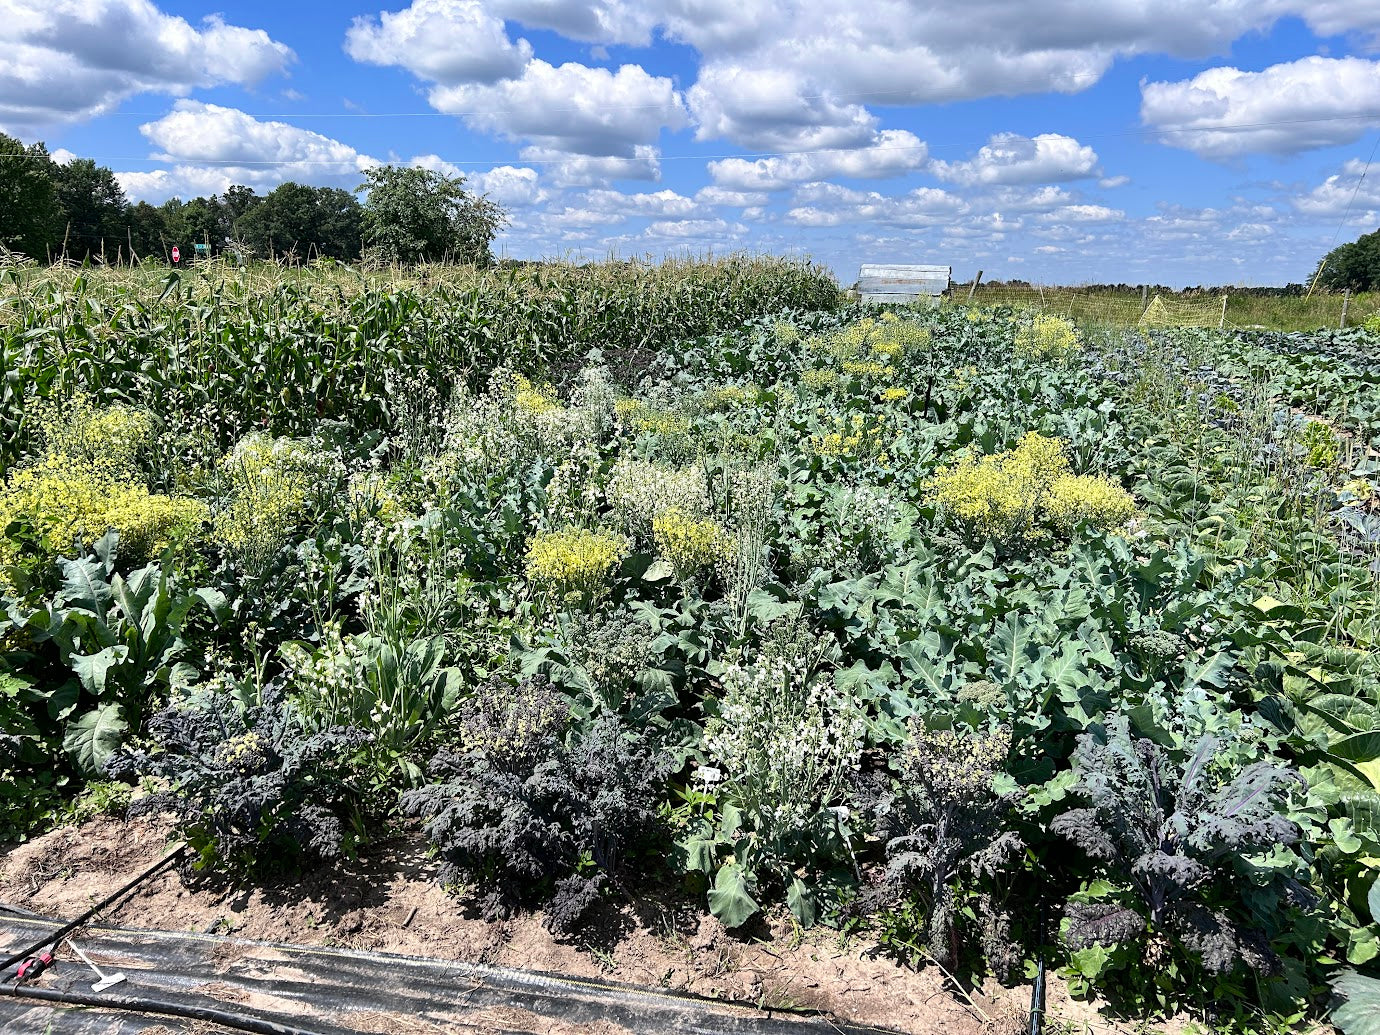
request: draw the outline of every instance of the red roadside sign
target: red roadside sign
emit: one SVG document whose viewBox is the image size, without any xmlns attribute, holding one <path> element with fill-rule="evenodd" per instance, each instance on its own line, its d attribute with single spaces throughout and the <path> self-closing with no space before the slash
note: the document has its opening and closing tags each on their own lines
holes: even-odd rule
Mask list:
<svg viewBox="0 0 1380 1035">
<path fill-rule="evenodd" d="M 172 249 L 171 254 L 172 261 L 175 263 L 179 262 L 180 258 L 180 249 L 175 245 Z"/>
</svg>

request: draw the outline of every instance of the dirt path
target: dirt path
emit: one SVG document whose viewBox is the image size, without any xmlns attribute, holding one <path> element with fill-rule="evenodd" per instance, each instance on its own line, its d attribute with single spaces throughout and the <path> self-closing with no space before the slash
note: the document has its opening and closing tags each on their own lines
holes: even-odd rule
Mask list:
<svg viewBox="0 0 1380 1035">
<path fill-rule="evenodd" d="M 800 933 L 786 919 L 744 937 L 732 936 L 695 901 L 672 893 L 651 896 L 606 913 L 588 945 L 557 942 L 534 913 L 496 924 L 466 915 L 463 902 L 435 885 L 431 866 L 418 843 L 398 841 L 376 847 L 368 858 L 304 875 L 291 883 L 239 890 L 186 881 L 175 869 L 158 876 L 101 918 L 104 922 L 134 928 L 228 934 L 267 941 L 390 952 L 613 980 L 692 993 L 774 1009 L 806 1010 L 855 1023 L 906 1032 L 1007 1035 L 1026 1030 L 1030 988 L 1004 989 L 992 982 L 968 1004 L 948 992 L 937 969 L 911 970 L 867 953 L 868 945 L 824 929 Z M 52 832 L 30 843 L 0 852 L 0 901 L 59 918 L 75 916 L 159 859 L 169 847 L 169 830 L 155 821 L 102 819 Z M 1085 1004 L 1073 1002 L 1051 981 L 1049 1012 L 1069 1033 L 1130 1031 L 1101 1018 Z"/>
</svg>

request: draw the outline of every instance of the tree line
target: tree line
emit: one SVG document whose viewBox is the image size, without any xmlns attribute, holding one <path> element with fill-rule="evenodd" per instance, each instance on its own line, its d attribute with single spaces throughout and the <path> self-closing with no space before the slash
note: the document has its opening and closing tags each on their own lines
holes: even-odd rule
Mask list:
<svg viewBox="0 0 1380 1035">
<path fill-rule="evenodd" d="M 184 200 L 175 197 L 157 206 L 141 201 L 131 205 L 113 171 L 89 159 L 55 162 L 42 142 L 30 145 L 0 132 L 0 247 L 42 262 L 67 260 L 129 263 L 152 257 L 171 262 L 174 247 L 184 262 L 196 256 L 307 261 L 320 256 L 347 261 L 367 258 L 406 263 L 447 261 L 487 265 L 492 263 L 491 243 L 508 218 L 497 202 L 464 190 L 464 179 L 414 167 L 383 165 L 364 171 L 364 181 L 354 191 L 284 182 L 262 197 L 249 186 L 231 186 L 222 194 Z"/>
<path fill-rule="evenodd" d="M 1315 273 L 1315 278 L 1321 286 L 1336 290 L 1349 289 L 1356 291 L 1380 290 L 1380 228 L 1373 232 L 1360 236 L 1357 240 L 1335 247 L 1320 262 L 1320 268 Z"/>
</svg>

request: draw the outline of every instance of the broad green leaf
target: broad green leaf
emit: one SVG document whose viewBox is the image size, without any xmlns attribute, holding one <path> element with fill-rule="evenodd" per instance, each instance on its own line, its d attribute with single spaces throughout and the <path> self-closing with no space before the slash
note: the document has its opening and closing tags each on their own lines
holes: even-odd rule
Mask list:
<svg viewBox="0 0 1380 1035">
<path fill-rule="evenodd" d="M 642 577 L 645 581 L 652 582 L 664 581 L 671 578 L 674 574 L 674 567 L 667 561 L 659 559 L 648 566 Z"/>
<path fill-rule="evenodd" d="M 1356 965 L 1363 965 L 1375 959 L 1380 953 L 1380 938 L 1372 925 L 1362 928 L 1356 928 L 1351 930 L 1346 954 L 1347 962 Z"/>
<path fill-rule="evenodd" d="M 1012 680 L 1025 669 L 1026 665 L 1038 657 L 1034 642 L 1033 631 L 1022 616 L 1011 612 L 996 627 L 988 648 L 989 664 L 1000 681 Z"/>
<path fill-rule="evenodd" d="M 224 623 L 230 616 L 230 608 L 226 595 L 217 589 L 203 587 L 195 590 L 193 596 L 204 604 L 216 619 L 218 623 Z"/>
<path fill-rule="evenodd" d="M 684 865 L 688 871 L 696 871 L 708 874 L 714 872 L 719 842 L 713 838 L 691 837 L 678 842 L 678 846 L 685 855 Z"/>
<path fill-rule="evenodd" d="M 787 890 L 786 899 L 788 907 L 797 920 L 806 928 L 813 927 L 817 921 L 818 909 L 818 902 L 816 897 L 800 878 L 796 877 L 791 882 Z"/>
<path fill-rule="evenodd" d="M 68 662 L 86 690 L 99 697 L 106 693 L 109 670 L 125 661 L 129 655 L 129 649 L 122 645 L 107 647 L 93 655 L 73 655 Z"/>
<path fill-rule="evenodd" d="M 111 585 L 106 581 L 104 568 L 98 562 L 87 559 L 65 560 L 59 561 L 64 575 L 61 590 L 62 597 L 67 605 L 87 611 L 96 616 L 103 622 L 111 599 Z"/>
<path fill-rule="evenodd" d="M 1333 837 L 1334 842 L 1339 850 L 1349 855 L 1359 851 L 1363 846 L 1361 839 L 1357 837 L 1350 818 L 1346 817 L 1337 817 L 1329 820 L 1328 825 Z"/>
<path fill-rule="evenodd" d="M 1331 980 L 1332 988 L 1344 1002 L 1333 1011 L 1332 1022 L 1346 1035 L 1380 1035 L 1380 979 L 1365 976 L 1348 969 Z"/>
<path fill-rule="evenodd" d="M 1341 738 L 1329 745 L 1329 752 L 1340 758 L 1359 763 L 1366 763 L 1380 759 L 1380 730 L 1373 730 Z"/>
<path fill-rule="evenodd" d="M 99 775 L 101 768 L 110 757 L 122 744 L 129 728 L 120 704 L 109 703 L 90 711 L 68 726 L 62 745 L 84 774 L 90 776 Z"/>
<path fill-rule="evenodd" d="M 741 926 L 757 913 L 759 906 L 750 893 L 749 879 L 745 870 L 736 863 L 728 863 L 720 868 L 716 876 L 714 886 L 707 895 L 711 912 L 728 928 L 733 929 Z"/>
<path fill-rule="evenodd" d="M 1221 688 L 1227 684 L 1228 675 L 1235 666 L 1236 660 L 1234 655 L 1224 651 L 1218 651 L 1199 662 L 1189 662 L 1185 664 L 1185 688 L 1204 684 Z"/>
<path fill-rule="evenodd" d="M 765 625 L 782 617 L 799 613 L 802 605 L 796 601 L 782 601 L 773 593 L 760 589 L 752 590 L 748 597 L 747 608 L 749 615 Z"/>
</svg>

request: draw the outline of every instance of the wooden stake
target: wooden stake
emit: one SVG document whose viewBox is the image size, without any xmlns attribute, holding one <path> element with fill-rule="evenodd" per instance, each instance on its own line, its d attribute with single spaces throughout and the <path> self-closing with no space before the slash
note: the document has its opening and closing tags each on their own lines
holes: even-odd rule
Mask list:
<svg viewBox="0 0 1380 1035">
<path fill-rule="evenodd" d="M 1224 294 L 1223 299 L 1221 316 L 1219 320 L 1219 329 L 1224 328 L 1228 300 L 1229 296 Z"/>
<path fill-rule="evenodd" d="M 1345 329 L 1351 291 L 1348 287 L 1344 293 L 1339 329 Z"/>
<path fill-rule="evenodd" d="M 984 270 L 978 270 L 968 294 L 968 302 L 972 301 L 977 287 L 980 283 L 983 275 Z"/>
</svg>

